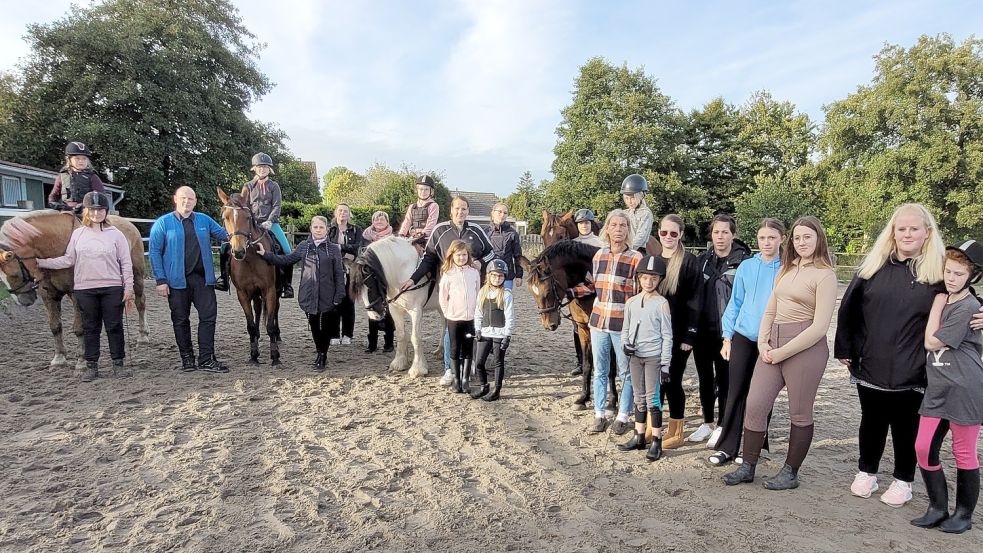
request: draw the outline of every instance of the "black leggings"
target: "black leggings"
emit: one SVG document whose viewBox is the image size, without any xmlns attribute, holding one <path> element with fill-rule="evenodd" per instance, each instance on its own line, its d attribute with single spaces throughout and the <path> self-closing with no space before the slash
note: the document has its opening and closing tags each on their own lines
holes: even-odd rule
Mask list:
<svg viewBox="0 0 983 553">
<path fill-rule="evenodd" d="M 701 332 L 693 349 L 693 355 L 699 379 L 699 390 L 702 409 L 705 423 L 722 422 L 728 394 L 728 362 L 721 357 L 720 352 L 722 345 L 722 338 L 707 332 Z M 715 419 L 715 402 L 718 410 Z"/>
<path fill-rule="evenodd" d="M 882 391 L 859 385 L 857 387 L 861 406 L 861 417 L 859 431 L 859 444 L 860 456 L 858 464 L 859 470 L 871 474 L 876 474 L 885 448 L 888 431 L 891 431 L 894 454 L 894 478 L 906 482 L 914 481 L 916 465 L 915 443 L 919 424 L 919 409 L 924 395 L 913 390 L 897 391 Z"/>
<path fill-rule="evenodd" d="M 680 342 L 674 337 L 670 367 L 670 383 L 662 387 L 666 399 L 669 405 L 670 417 L 673 419 L 683 419 L 685 414 L 685 403 L 686 399 L 682 384 L 682 381 L 690 351 L 682 351 L 679 346 Z"/>
<path fill-rule="evenodd" d="M 316 314 L 306 313 L 311 333 L 316 349 L 317 353 L 325 353 L 329 350 L 330 339 L 334 337 L 331 323 L 333 311 Z"/>
<path fill-rule="evenodd" d="M 504 378 L 505 362 L 505 356 L 506 350 L 501 347 L 502 339 L 498 338 L 484 338 L 477 342 L 476 351 L 476 371 L 481 385 L 487 384 L 486 362 L 490 353 L 493 357 L 494 367 L 496 371 L 496 376 L 500 371 Z"/>
<path fill-rule="evenodd" d="M 730 385 L 723 417 L 720 424 L 722 432 L 716 446 L 716 450 L 725 452 L 732 457 L 736 457 L 739 453 L 744 427 L 744 422 L 747 399 L 756 362 L 759 354 L 757 343 L 736 332 L 731 342 L 731 346 L 728 381 Z M 770 450 L 766 431 L 763 449 Z M 767 417 L 770 424 L 771 415 Z"/>
<path fill-rule="evenodd" d="M 338 306 L 333 310 L 328 313 L 328 327 L 331 332 L 330 338 L 353 337 L 354 333 L 355 313 L 355 308 L 353 303 L 350 298 L 346 295 Z"/>
<path fill-rule="evenodd" d="M 125 346 L 124 329 L 122 321 L 124 288 L 120 286 L 74 290 L 73 296 L 80 311 L 83 334 L 84 360 L 94 362 L 99 360 L 100 354 L 101 331 L 104 325 L 108 336 L 110 353 L 113 360 L 125 358 Z"/>
<path fill-rule="evenodd" d="M 450 344 L 450 358 L 453 360 L 472 359 L 473 355 L 474 320 L 461 321 L 446 320 Z"/>
</svg>

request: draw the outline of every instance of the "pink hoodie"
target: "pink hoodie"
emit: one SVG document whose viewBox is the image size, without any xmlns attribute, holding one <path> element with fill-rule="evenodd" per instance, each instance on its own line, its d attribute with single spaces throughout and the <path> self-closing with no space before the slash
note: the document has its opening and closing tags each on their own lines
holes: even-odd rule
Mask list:
<svg viewBox="0 0 983 553">
<path fill-rule="evenodd" d="M 480 276 L 477 270 L 470 266 L 460 267 L 455 266 L 443 274 L 439 282 L 439 302 L 444 315 L 445 319 L 456 321 L 473 321 L 479 289 Z"/>
<path fill-rule="evenodd" d="M 128 242 L 122 232 L 114 227 L 108 227 L 101 231 L 95 230 L 85 225 L 74 230 L 64 256 L 37 260 L 38 266 L 45 269 L 62 269 L 74 266 L 74 288 L 78 290 L 117 286 L 123 286 L 126 291 L 133 291 L 133 271 Z"/>
</svg>

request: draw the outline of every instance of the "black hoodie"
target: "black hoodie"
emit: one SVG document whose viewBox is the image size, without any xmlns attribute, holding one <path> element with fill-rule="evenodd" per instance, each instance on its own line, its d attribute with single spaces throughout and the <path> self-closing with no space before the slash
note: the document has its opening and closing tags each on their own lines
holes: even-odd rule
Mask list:
<svg viewBox="0 0 983 553">
<path fill-rule="evenodd" d="M 717 256 L 715 250 L 711 247 L 701 254 L 697 259 L 701 273 L 699 333 L 706 333 L 719 339 L 722 337 L 721 320 L 730 298 L 737 269 L 740 263 L 752 256 L 750 248 L 742 241 L 734 238 L 730 253 L 725 257 Z"/>
</svg>

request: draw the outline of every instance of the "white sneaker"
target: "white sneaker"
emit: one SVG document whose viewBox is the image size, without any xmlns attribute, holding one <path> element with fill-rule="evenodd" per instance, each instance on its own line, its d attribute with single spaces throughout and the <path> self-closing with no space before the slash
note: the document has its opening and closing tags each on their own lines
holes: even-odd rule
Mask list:
<svg viewBox="0 0 983 553">
<path fill-rule="evenodd" d="M 345 336 L 341 338 L 341 345 L 351 345 L 352 341 L 351 337 Z"/>
<path fill-rule="evenodd" d="M 721 436 L 722 432 L 722 427 L 717 427 L 712 432 L 707 443 L 707 447 L 711 449 L 715 449 L 718 442 Z"/>
<path fill-rule="evenodd" d="M 330 341 L 330 345 L 338 345 L 341 343 L 339 338 L 332 338 Z"/>
<path fill-rule="evenodd" d="M 445 369 L 444 375 L 438 383 L 442 386 L 450 386 L 453 381 L 454 377 L 450 369 Z"/>
<path fill-rule="evenodd" d="M 851 493 L 856 496 L 864 498 L 869 498 L 879 487 L 877 483 L 877 479 L 875 475 L 860 471 L 856 475 L 851 487 Z M 910 486 L 909 488 L 909 500 L 910 498 Z"/>
<path fill-rule="evenodd" d="M 881 495 L 880 500 L 883 503 L 896 508 L 901 507 L 912 499 L 912 490 L 911 483 L 905 482 L 895 479 L 884 494 Z"/>
<path fill-rule="evenodd" d="M 692 442 L 701 442 L 707 440 L 714 431 L 714 426 L 710 423 L 703 423 L 700 427 L 687 438 L 687 441 Z"/>
</svg>

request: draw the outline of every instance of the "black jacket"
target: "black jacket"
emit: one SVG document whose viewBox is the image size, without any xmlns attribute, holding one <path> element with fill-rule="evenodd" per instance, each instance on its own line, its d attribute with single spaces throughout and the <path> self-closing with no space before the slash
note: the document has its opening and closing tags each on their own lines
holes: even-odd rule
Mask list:
<svg viewBox="0 0 983 553">
<path fill-rule="evenodd" d="M 346 228 L 345 235 L 345 243 L 340 245 L 342 254 L 357 257 L 362 249 L 366 244 L 363 243 L 363 232 L 361 228 L 356 225 L 349 223 Z M 328 240 L 337 245 L 339 229 L 337 223 L 331 223 L 328 229 Z"/>
<path fill-rule="evenodd" d="M 450 221 L 446 221 L 436 226 L 427 243 L 424 255 L 418 267 L 411 277 L 412 282 L 417 283 L 427 274 L 436 274 L 444 260 L 446 251 L 454 240 L 462 240 L 466 242 L 473 258 L 479 260 L 483 267 L 495 257 L 495 252 L 484 230 L 479 226 L 465 221 L 463 226 L 459 229 Z"/>
<path fill-rule="evenodd" d="M 298 244 L 294 251 L 286 255 L 276 255 L 267 251 L 262 258 L 275 265 L 289 265 L 302 260 L 298 298 L 299 307 L 307 314 L 319 314 L 333 310 L 343 299 L 346 293 L 344 268 L 341 251 L 338 245 L 327 240 L 316 246 L 311 237 Z"/>
<path fill-rule="evenodd" d="M 496 258 L 504 260 L 508 266 L 508 270 L 505 279 L 510 280 L 523 277 L 523 272 L 521 267 L 517 261 L 522 255 L 521 243 L 519 234 L 509 223 L 505 222 L 497 228 L 494 224 L 485 225 L 483 228 L 493 248 Z"/>
<path fill-rule="evenodd" d="M 696 256 L 687 251 L 684 256 L 680 271 L 677 289 L 673 295 L 663 294 L 669 303 L 673 330 L 673 343 L 691 345 L 695 343 L 699 318 L 699 291 L 702 279 Z"/>
<path fill-rule="evenodd" d="M 730 252 L 728 256 L 724 258 L 718 257 L 712 247 L 707 250 L 697 257 L 697 262 L 702 274 L 699 303 L 700 307 L 699 332 L 721 339 L 722 335 L 721 326 L 721 320 L 728 304 L 736 275 L 737 269 L 741 262 L 751 257 L 751 249 L 743 242 L 735 238 Z"/>
<path fill-rule="evenodd" d="M 926 351 L 924 347 L 924 334 L 930 309 L 936 295 L 945 292 L 943 283 L 931 285 L 916 282 L 912 260 L 898 261 L 892 256 L 884 266 L 868 280 L 855 276 L 844 293 L 837 317 L 837 329 L 834 342 L 834 356 L 839 359 L 851 359 L 850 371 L 853 376 L 875 386 L 890 390 L 903 390 L 926 386 Z"/>
</svg>

